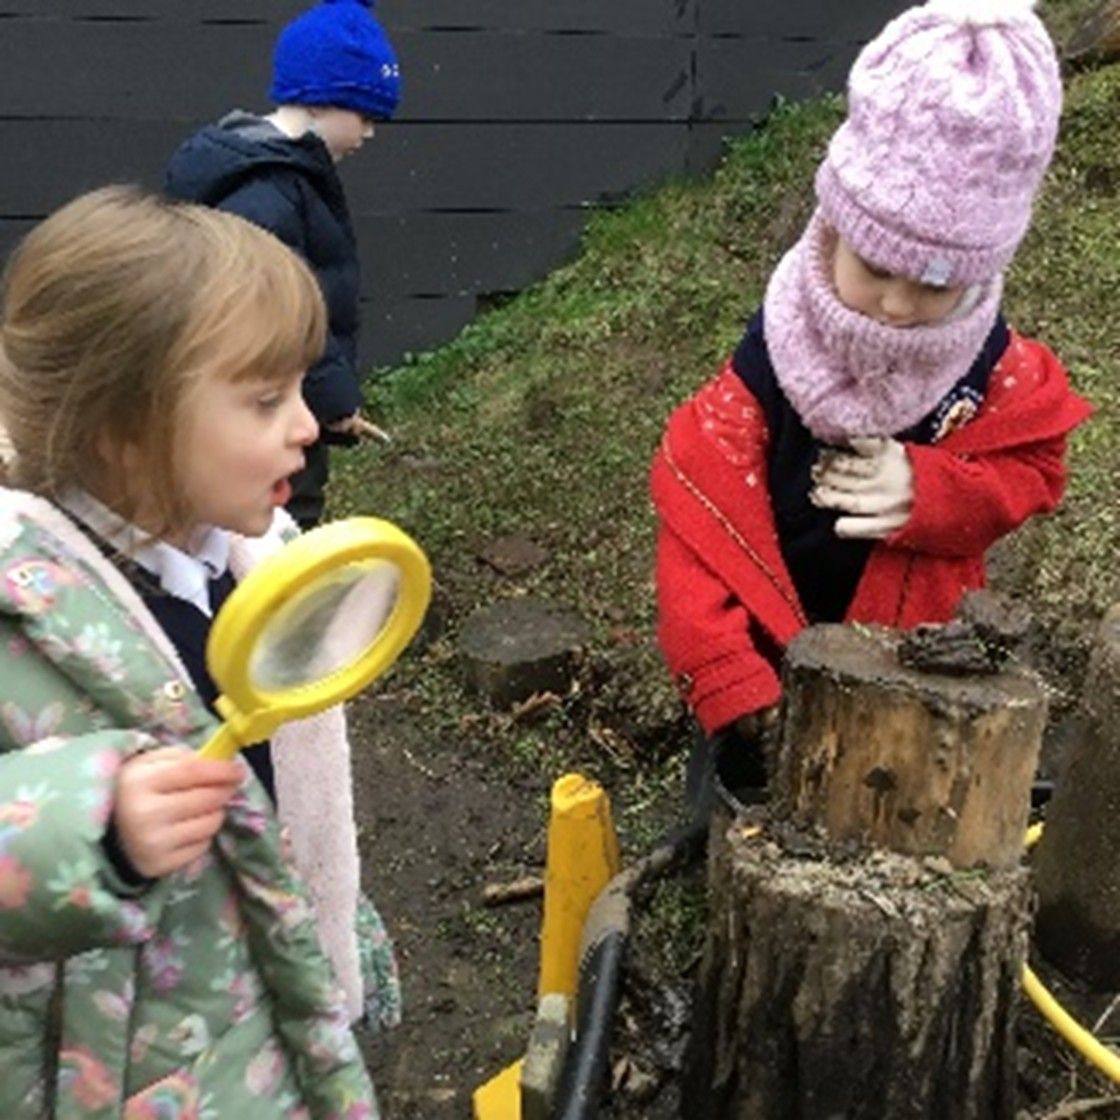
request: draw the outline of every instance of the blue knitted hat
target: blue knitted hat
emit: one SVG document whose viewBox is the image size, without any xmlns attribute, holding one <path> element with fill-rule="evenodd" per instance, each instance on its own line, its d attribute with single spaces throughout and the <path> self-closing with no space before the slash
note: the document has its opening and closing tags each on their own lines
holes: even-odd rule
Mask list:
<svg viewBox="0 0 1120 1120">
<path fill-rule="evenodd" d="M 344 108 L 380 119 L 391 119 L 400 99 L 400 72 L 397 56 L 372 11 L 372 0 L 325 0 L 287 25 L 278 38 L 274 52 L 273 79 L 269 95 L 273 103 Z"/>
</svg>

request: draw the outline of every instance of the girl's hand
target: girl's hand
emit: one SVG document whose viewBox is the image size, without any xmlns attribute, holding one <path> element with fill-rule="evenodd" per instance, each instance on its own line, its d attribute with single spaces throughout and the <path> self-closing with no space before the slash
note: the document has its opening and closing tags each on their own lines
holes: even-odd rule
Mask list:
<svg viewBox="0 0 1120 1120">
<path fill-rule="evenodd" d="M 809 496 L 814 505 L 846 513 L 836 521 L 835 532 L 839 538 L 883 539 L 904 525 L 910 515 L 914 500 L 913 471 L 904 446 L 894 439 L 879 437 L 851 439 L 851 451 L 834 453 L 813 468 L 812 477 L 815 484 Z"/>
<path fill-rule="evenodd" d="M 113 817 L 121 848 L 137 872 L 148 878 L 158 878 L 182 869 L 205 852 L 223 823 L 225 806 L 244 778 L 240 762 L 202 759 L 186 747 L 169 747 L 136 754 L 125 762 L 119 774 Z"/>
<path fill-rule="evenodd" d="M 735 728 L 739 735 L 748 741 L 752 741 L 759 738 L 766 732 L 777 726 L 780 707 L 776 704 L 746 714 L 737 718 L 734 722 Z"/>
<path fill-rule="evenodd" d="M 359 411 L 352 415 L 323 426 L 329 431 L 337 434 L 362 438 L 374 438 L 385 443 L 391 443 L 391 436 L 385 431 L 361 415 Z"/>
</svg>

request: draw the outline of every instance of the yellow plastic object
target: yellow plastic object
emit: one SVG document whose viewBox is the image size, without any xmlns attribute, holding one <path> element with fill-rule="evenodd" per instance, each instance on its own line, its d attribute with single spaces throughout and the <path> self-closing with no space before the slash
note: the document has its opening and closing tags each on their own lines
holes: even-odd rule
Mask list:
<svg viewBox="0 0 1120 1120">
<path fill-rule="evenodd" d="M 472 1095 L 473 1115 L 475 1120 L 520 1120 L 521 1115 L 520 1096 L 520 1078 L 522 1062 L 518 1061 L 507 1067 L 476 1090 Z"/>
<path fill-rule="evenodd" d="M 538 991 L 540 996 L 562 993 L 573 1004 L 578 981 L 579 949 L 584 921 L 594 899 L 620 870 L 619 848 L 606 792 L 597 783 L 572 772 L 557 779 L 552 786 L 547 848 Z M 524 1061 L 518 1060 L 478 1088 L 472 1097 L 475 1120 L 520 1120 L 522 1115 L 520 1078 Z"/>
<path fill-rule="evenodd" d="M 584 921 L 594 899 L 620 869 L 619 849 L 606 792 L 597 783 L 572 772 L 557 779 L 552 788 L 547 851 L 538 994 L 560 993 L 574 999 L 578 981 L 578 956 Z"/>
<path fill-rule="evenodd" d="M 1024 964 L 1022 978 L 1022 987 L 1034 1005 L 1061 1036 L 1095 1067 L 1115 1082 L 1120 1083 L 1120 1057 L 1079 1024 L 1059 1003 L 1028 965 Z M 1037 824 L 1028 829 L 1025 842 L 1028 848 L 1034 845 L 1042 834 L 1043 825 Z"/>
<path fill-rule="evenodd" d="M 578 981 L 579 948 L 584 920 L 595 898 L 620 869 L 619 848 L 606 792 L 598 784 L 572 772 L 557 779 L 552 786 L 547 847 L 538 990 L 539 996 L 562 993 L 572 1005 Z M 522 1115 L 520 1079 L 524 1060 L 518 1060 L 478 1088 L 472 1097 L 475 1120 L 520 1120 Z"/>
<path fill-rule="evenodd" d="M 372 517 L 355 517 L 320 526 L 297 538 L 253 569 L 231 594 L 216 617 L 206 648 L 207 666 L 221 694 L 215 705 L 225 722 L 199 752 L 207 758 L 231 758 L 241 747 L 266 739 L 282 722 L 319 712 L 356 694 L 393 663 L 418 629 L 430 601 L 432 573 L 420 546 L 392 523 Z M 315 629 L 333 628 L 343 652 L 324 665 L 314 662 Z M 373 609 L 375 603 L 390 604 L 383 618 Z M 374 589 L 362 598 L 363 584 Z M 391 599 L 382 589 L 392 585 Z M 306 669 L 297 660 L 306 654 Z"/>
</svg>

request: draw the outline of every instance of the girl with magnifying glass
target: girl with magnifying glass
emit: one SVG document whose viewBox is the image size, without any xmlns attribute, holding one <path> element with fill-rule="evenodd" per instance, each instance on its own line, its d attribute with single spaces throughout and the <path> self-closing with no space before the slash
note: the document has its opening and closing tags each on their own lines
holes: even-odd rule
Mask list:
<svg viewBox="0 0 1120 1120">
<path fill-rule="evenodd" d="M 319 750 L 301 765 L 304 783 L 337 775 L 310 819 L 289 819 L 295 852 L 328 851 L 343 863 L 309 891 L 282 855 L 279 827 L 263 784 L 242 763 L 199 757 L 196 750 L 214 731 L 202 647 L 233 567 L 290 523 L 281 508 L 318 428 L 300 396 L 300 378 L 324 346 L 324 308 L 314 277 L 302 261 L 273 237 L 235 216 L 151 197 L 130 188 L 108 188 L 74 200 L 34 230 L 12 256 L 5 278 L 0 336 L 0 420 L 9 441 L 8 489 L 0 489 L 0 1004 L 0 1115 L 13 1117 L 86 1111 L 106 1115 L 193 1114 L 201 1108 L 243 1120 L 290 1115 L 375 1117 L 377 1103 L 348 1026 L 372 996 L 385 1020 L 398 1007 L 391 948 L 370 910 L 377 973 L 362 974 L 355 932 L 358 880 L 345 743 L 326 741 L 342 722 L 316 726 Z"/>
</svg>

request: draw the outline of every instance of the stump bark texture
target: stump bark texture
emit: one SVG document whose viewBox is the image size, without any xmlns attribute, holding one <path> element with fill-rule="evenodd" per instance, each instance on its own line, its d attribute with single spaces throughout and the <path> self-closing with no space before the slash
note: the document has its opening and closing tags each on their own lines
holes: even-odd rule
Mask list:
<svg viewBox="0 0 1120 1120">
<path fill-rule="evenodd" d="M 1066 45 L 1063 52 L 1066 59 L 1072 62 L 1085 63 L 1093 62 L 1102 63 L 1120 58 L 1120 0 L 1102 0 L 1077 28 Z"/>
<path fill-rule="evenodd" d="M 1036 852 L 1036 880 L 1039 902 L 1035 939 L 1044 956 L 1069 975 L 1080 978 L 1101 991 L 1120 989 L 1120 739 L 1120 607 L 1119 603 L 1106 614 L 1096 638 L 1076 721 L 1078 732 L 1068 750 L 1046 818 L 1046 824 Z"/>
<path fill-rule="evenodd" d="M 682 1117 L 729 1120 L 1006 1120 L 1015 1117 L 1015 1016 L 1029 900 L 1028 878 L 1022 869 L 988 873 L 947 872 L 892 853 L 871 853 L 842 863 L 806 858 L 800 845 L 793 851 L 767 835 L 746 836 L 741 821 L 713 837 L 709 868 L 711 909 L 682 1099 Z"/>
<path fill-rule="evenodd" d="M 714 819 L 709 852 L 709 919 L 682 1100 L 682 1117 L 724 1120 L 1010 1120 L 1016 1115 L 1015 1023 L 1029 917 L 1029 879 L 1020 862 L 1031 786 L 1045 720 L 1045 694 L 1033 673 L 1011 668 L 980 677 L 924 672 L 898 663 L 899 635 L 866 628 L 823 626 L 805 630 L 788 648 L 783 675 L 782 725 L 770 806 Z"/>
<path fill-rule="evenodd" d="M 560 604 L 532 597 L 524 597 L 497 602 L 474 613 L 464 624 L 459 641 L 459 650 L 465 676 L 469 684 L 496 705 L 506 707 L 524 700 L 535 693 L 553 692 L 562 695 L 568 691 L 575 673 L 579 655 L 589 636 L 589 627 L 573 610 Z"/>
<path fill-rule="evenodd" d="M 822 625 L 804 631 L 789 647 L 783 674 L 785 705 L 775 788 L 777 813 L 804 824 L 821 824 L 832 839 L 866 841 L 894 851 L 919 855 L 944 855 L 955 867 L 1012 867 L 1019 864 L 1046 714 L 1046 696 L 1035 674 L 1017 667 L 979 677 L 925 673 L 898 663 L 899 636 L 886 630 Z"/>
</svg>

